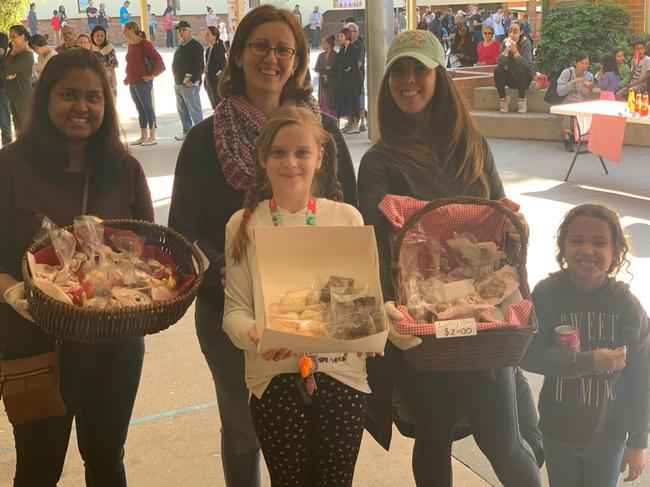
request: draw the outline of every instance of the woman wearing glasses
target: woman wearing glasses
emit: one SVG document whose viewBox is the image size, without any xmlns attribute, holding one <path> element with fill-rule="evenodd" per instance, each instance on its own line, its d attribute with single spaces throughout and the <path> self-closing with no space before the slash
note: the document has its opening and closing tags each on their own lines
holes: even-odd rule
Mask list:
<svg viewBox="0 0 650 487">
<path fill-rule="evenodd" d="M 477 65 L 495 65 L 500 52 L 500 43 L 494 39 L 494 28 L 485 25 L 482 31 L 483 36 L 483 40 L 477 44 L 477 50 L 478 58 Z"/>
<path fill-rule="evenodd" d="M 516 88 L 518 92 L 518 113 L 527 113 L 527 101 L 525 95 L 527 89 L 536 73 L 536 68 L 533 62 L 532 49 L 532 42 L 523 33 L 522 24 L 517 21 L 511 23 L 508 29 L 508 36 L 503 42 L 497 62 L 498 66 L 494 73 L 495 84 L 500 98 L 500 112 L 509 113 L 510 96 L 506 94 L 506 85 L 511 88 Z"/>
<path fill-rule="evenodd" d="M 254 168 L 253 144 L 268 116 L 284 104 L 308 108 L 321 120 L 325 129 L 332 134 L 338 150 L 337 169 L 346 202 L 356 206 L 356 182 L 351 158 L 335 119 L 320 112 L 317 102 L 303 83 L 308 66 L 308 45 L 302 28 L 293 13 L 269 5 L 264 5 L 250 11 L 242 20 L 233 39 L 227 64 L 221 77 L 219 87 L 223 99 L 212 116 L 193 127 L 183 144 L 177 162 L 169 219 L 169 225 L 198 243 L 212 264 L 197 299 L 195 319 L 198 338 L 214 379 L 221 422 L 222 460 L 227 486 L 258 486 L 260 482 L 260 451 L 248 404 L 249 395 L 244 380 L 244 356 L 242 351 L 234 346 L 222 329 L 224 298 L 224 289 L 221 277 L 224 261 L 226 224 L 234 213 L 243 207 L 244 194 L 251 185 Z"/>
</svg>

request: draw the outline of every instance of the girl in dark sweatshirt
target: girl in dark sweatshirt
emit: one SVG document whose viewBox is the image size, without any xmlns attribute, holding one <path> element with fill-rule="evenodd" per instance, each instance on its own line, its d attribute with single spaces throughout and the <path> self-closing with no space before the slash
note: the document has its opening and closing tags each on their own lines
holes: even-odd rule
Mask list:
<svg viewBox="0 0 650 487">
<path fill-rule="evenodd" d="M 543 435 L 547 468 L 551 487 L 613 487 L 617 485 L 620 472 L 628 471 L 626 481 L 632 481 L 639 477 L 644 469 L 650 418 L 650 336 L 648 316 L 627 285 L 614 278 L 625 262 L 628 249 L 617 215 L 608 208 L 598 205 L 580 205 L 571 210 L 565 217 L 558 231 L 557 260 L 562 270 L 541 281 L 532 293 L 540 328 L 522 362 L 524 370 L 546 375 L 539 400 L 540 425 Z M 578 332 L 580 341 L 573 349 L 555 345 L 554 330 L 560 325 L 569 325 Z"/>
</svg>

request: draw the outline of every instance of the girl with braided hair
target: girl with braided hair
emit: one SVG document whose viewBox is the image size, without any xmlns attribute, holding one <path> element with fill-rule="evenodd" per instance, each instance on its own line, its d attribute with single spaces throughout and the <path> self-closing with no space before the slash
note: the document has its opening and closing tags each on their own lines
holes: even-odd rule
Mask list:
<svg viewBox="0 0 650 487">
<path fill-rule="evenodd" d="M 226 284 L 223 328 L 234 344 L 245 351 L 246 384 L 250 394 L 250 409 L 273 486 L 289 485 L 298 486 L 321 485 L 351 486 L 363 430 L 366 396 L 370 391 L 366 379 L 365 355 L 337 353 L 309 355 L 318 366 L 313 378 L 318 387 L 308 392 L 300 390 L 299 360 L 289 348 L 277 348 L 261 354 L 256 350 L 259 339 L 254 308 L 261 302 L 261 290 L 258 281 L 253 278 L 257 273 L 257 259 L 251 236 L 255 227 L 316 225 L 323 226 L 363 226 L 362 216 L 353 206 L 341 202 L 343 195 L 336 177 L 335 152 L 332 139 L 313 112 L 305 108 L 287 107 L 274 112 L 263 127 L 255 142 L 255 169 L 253 182 L 245 197 L 245 207 L 233 215 L 226 228 Z"/>
</svg>

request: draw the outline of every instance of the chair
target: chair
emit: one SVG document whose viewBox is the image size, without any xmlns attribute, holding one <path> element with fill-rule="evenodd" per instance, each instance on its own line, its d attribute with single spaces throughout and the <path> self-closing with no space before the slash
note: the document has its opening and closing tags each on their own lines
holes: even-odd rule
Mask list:
<svg viewBox="0 0 650 487">
<path fill-rule="evenodd" d="M 582 150 L 583 145 L 587 144 L 589 140 L 589 132 L 591 125 L 591 116 L 586 117 L 582 116 L 577 116 L 579 117 L 572 116 L 574 131 L 574 140 L 577 145 L 574 156 L 564 180 L 567 183 L 578 156 L 592 153 L 588 150 Z M 598 156 L 606 176 L 609 174 L 603 158 L 599 155 Z"/>
</svg>

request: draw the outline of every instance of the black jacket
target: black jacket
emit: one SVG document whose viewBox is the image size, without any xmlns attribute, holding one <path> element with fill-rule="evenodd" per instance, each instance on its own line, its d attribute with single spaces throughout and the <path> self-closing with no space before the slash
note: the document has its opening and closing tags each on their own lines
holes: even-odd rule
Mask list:
<svg viewBox="0 0 650 487">
<path fill-rule="evenodd" d="M 186 74 L 192 74 L 191 82 L 195 83 L 201 81 L 204 67 L 203 48 L 199 42 L 192 38 L 189 42 L 184 45 L 179 45 L 174 54 L 172 69 L 175 84 L 183 84 Z"/>
<path fill-rule="evenodd" d="M 4 58 L 7 54 L 8 50 L 9 42 L 8 36 L 0 31 L 0 49 L 4 50 L 4 53 L 0 57 L 0 89 L 5 89 L 5 78 L 3 70 Z"/>
<path fill-rule="evenodd" d="M 650 422 L 650 327 L 647 315 L 637 298 L 632 295 L 626 285 L 608 277 L 601 288 L 588 293 L 578 290 L 569 282 L 568 271 L 561 271 L 551 275 L 536 286 L 532 294 L 539 325 L 539 330 L 521 363 L 525 370 L 545 375 L 539 402 L 540 430 L 559 441 L 580 446 L 596 446 L 627 438 L 627 446 L 636 449 L 646 448 Z M 592 351 L 598 348 L 614 349 L 623 345 L 627 346 L 627 362 L 622 371 L 595 374 Z M 574 325 L 580 332 L 581 352 L 575 352 L 554 346 L 554 329 L 561 324 Z"/>
<path fill-rule="evenodd" d="M 220 281 L 220 270 L 224 265 L 225 232 L 226 224 L 234 213 L 243 207 L 244 193 L 233 188 L 227 183 L 215 148 L 214 131 L 214 115 L 193 127 L 188 134 L 181 148 L 177 161 L 168 224 L 193 242 L 198 241 L 199 245 L 210 261 L 210 268 L 199 294 L 200 298 L 210 299 L 211 305 L 223 310 L 224 294 Z M 323 125 L 326 131 L 333 135 L 337 145 L 338 157 L 338 176 L 342 186 L 345 202 L 357 206 L 357 198 L 354 168 L 347 146 L 339 129 L 336 119 L 323 113 Z"/>
<path fill-rule="evenodd" d="M 216 81 L 218 73 L 224 69 L 226 64 L 226 50 L 223 41 L 218 39 L 214 44 L 213 47 L 205 50 L 205 65 L 207 68 L 207 79 L 212 83 Z"/>
</svg>

